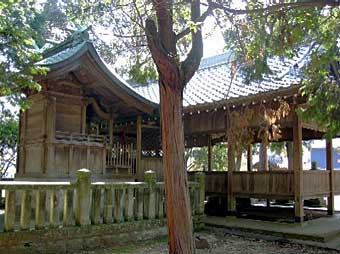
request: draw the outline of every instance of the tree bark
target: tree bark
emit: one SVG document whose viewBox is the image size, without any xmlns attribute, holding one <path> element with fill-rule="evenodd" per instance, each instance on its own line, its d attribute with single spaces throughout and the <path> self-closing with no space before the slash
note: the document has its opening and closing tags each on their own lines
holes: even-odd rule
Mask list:
<svg viewBox="0 0 340 254">
<path fill-rule="evenodd" d="M 165 182 L 167 221 L 169 240 L 169 253 L 184 254 L 190 254 L 195 252 L 193 238 L 193 231 L 190 204 L 189 200 L 187 175 L 185 170 L 184 147 L 184 133 L 182 117 L 182 89 L 176 85 L 167 85 L 167 81 L 164 77 L 160 77 L 160 95 L 161 117 L 162 138 L 164 178 Z"/>
</svg>

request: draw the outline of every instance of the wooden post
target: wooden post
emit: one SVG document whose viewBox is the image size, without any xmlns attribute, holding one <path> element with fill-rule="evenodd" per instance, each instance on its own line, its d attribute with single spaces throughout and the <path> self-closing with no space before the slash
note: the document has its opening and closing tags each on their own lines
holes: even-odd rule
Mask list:
<svg viewBox="0 0 340 254">
<path fill-rule="evenodd" d="M 327 207 L 328 215 L 333 215 L 334 213 L 334 180 L 333 161 L 333 152 L 332 139 L 328 139 L 327 141 L 326 139 L 326 165 L 327 169 L 329 172 L 329 186 L 330 192 L 328 198 Z"/>
<path fill-rule="evenodd" d="M 109 122 L 109 145 L 112 146 L 113 144 L 113 119 L 110 119 Z"/>
<path fill-rule="evenodd" d="M 141 172 L 141 168 L 142 144 L 142 118 L 143 117 L 139 116 L 137 118 L 137 137 L 136 148 L 137 152 L 136 157 L 136 167 L 137 175 L 139 179 L 140 180 L 141 180 L 143 176 L 143 172 Z"/>
<path fill-rule="evenodd" d="M 253 164 L 252 163 L 252 144 L 249 144 L 247 147 L 247 171 L 250 172 L 252 171 Z"/>
<path fill-rule="evenodd" d="M 212 148 L 211 135 L 208 135 L 208 171 L 211 172 L 212 170 Z"/>
<path fill-rule="evenodd" d="M 228 201 L 228 213 L 232 214 L 236 212 L 236 202 L 235 198 L 233 194 L 233 184 L 232 179 L 233 173 L 235 170 L 235 155 L 233 146 L 228 141 Z"/>
<path fill-rule="evenodd" d="M 46 119 L 46 132 L 47 140 L 50 142 L 54 141 L 55 137 L 55 133 L 56 129 L 55 130 L 56 118 L 56 97 L 48 97 L 47 103 L 46 107 L 47 105 L 46 114 L 47 112 Z"/>
<path fill-rule="evenodd" d="M 295 112 L 293 123 L 293 157 L 294 179 L 294 197 L 295 207 L 294 205 L 295 211 L 295 220 L 298 222 L 303 222 L 304 218 L 303 197 L 303 192 L 302 194 L 303 186 L 303 178 L 302 155 L 302 128 L 301 121 Z"/>
<path fill-rule="evenodd" d="M 84 134 L 86 133 L 86 125 L 87 109 L 88 103 L 86 99 L 83 103 L 81 110 L 81 115 L 82 113 L 81 120 L 81 133 Z"/>
<path fill-rule="evenodd" d="M 76 194 L 76 206 L 75 213 L 76 225 L 82 226 L 85 225 L 89 225 L 90 223 L 90 198 L 91 178 L 91 174 L 90 170 L 86 169 L 81 169 L 76 172 L 77 177 Z"/>
</svg>

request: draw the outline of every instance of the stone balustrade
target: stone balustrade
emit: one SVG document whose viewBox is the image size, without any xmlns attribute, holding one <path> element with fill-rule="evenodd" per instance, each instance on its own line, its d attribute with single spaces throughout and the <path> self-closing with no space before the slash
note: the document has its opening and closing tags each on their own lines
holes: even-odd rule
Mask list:
<svg viewBox="0 0 340 254">
<path fill-rule="evenodd" d="M 77 179 L 75 183 L 67 182 L 0 182 L 0 188 L 5 190 L 5 199 L 4 232 L 45 229 L 58 227 L 81 226 L 103 224 L 109 224 L 147 220 L 164 219 L 166 215 L 165 204 L 164 182 L 156 182 L 156 174 L 152 171 L 145 172 L 144 182 L 91 182 L 91 172 L 86 169 L 77 170 Z M 200 223 L 198 218 L 204 215 L 204 174 L 198 172 L 193 182 L 189 182 L 189 190 L 194 224 Z"/>
</svg>

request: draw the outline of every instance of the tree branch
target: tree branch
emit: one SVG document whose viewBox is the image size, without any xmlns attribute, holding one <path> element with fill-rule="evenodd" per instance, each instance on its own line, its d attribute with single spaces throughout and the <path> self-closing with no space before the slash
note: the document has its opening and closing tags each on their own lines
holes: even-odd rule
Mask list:
<svg viewBox="0 0 340 254">
<path fill-rule="evenodd" d="M 150 19 L 146 20 L 145 28 L 147 39 L 149 50 L 150 48 L 151 55 L 157 67 L 158 71 L 160 75 L 166 75 L 172 73 L 174 78 L 178 78 L 176 74 L 178 73 L 178 69 L 175 60 L 174 56 L 166 49 L 164 47 L 160 37 L 160 33 L 158 32 L 154 21 Z M 177 80 L 171 80 L 171 78 L 168 81 L 171 83 L 168 85 L 174 85 L 178 84 Z"/>
<path fill-rule="evenodd" d="M 202 57 L 203 55 L 203 40 L 201 28 L 199 27 L 196 32 L 192 31 L 191 30 L 192 36 L 192 47 L 187 57 L 181 64 L 182 81 L 183 87 L 184 89 L 185 84 L 191 79 L 198 68 Z M 200 0 L 192 0 L 191 5 L 191 16 L 192 20 L 197 20 L 198 17 L 200 17 Z"/>
<path fill-rule="evenodd" d="M 249 9 L 250 10 L 242 9 L 236 9 L 227 7 L 220 3 L 213 2 L 209 1 L 209 6 L 210 6 L 215 9 L 219 9 L 223 10 L 226 14 L 239 15 L 249 14 L 266 13 L 266 14 L 274 12 L 285 9 L 285 10 L 290 9 L 296 9 L 310 7 L 322 7 L 329 6 L 333 7 L 340 6 L 340 1 L 336 0 L 308 0 L 304 1 L 301 1 L 289 3 L 280 3 L 268 6 L 263 8 Z"/>
<path fill-rule="evenodd" d="M 157 18 L 158 27 L 159 39 L 163 47 L 168 53 L 168 54 L 174 56 L 172 57 L 176 57 L 176 46 L 175 35 L 173 31 L 173 4 L 172 0 L 153 0 L 153 5 L 155 9 Z"/>
<path fill-rule="evenodd" d="M 199 17 L 195 20 L 191 20 L 196 23 L 199 22 L 204 22 L 207 17 L 211 14 L 214 8 L 213 7 L 209 5 L 207 10 Z M 176 35 L 176 41 L 177 41 L 190 33 L 191 31 L 190 27 L 187 27 L 186 29 L 177 34 Z"/>
</svg>

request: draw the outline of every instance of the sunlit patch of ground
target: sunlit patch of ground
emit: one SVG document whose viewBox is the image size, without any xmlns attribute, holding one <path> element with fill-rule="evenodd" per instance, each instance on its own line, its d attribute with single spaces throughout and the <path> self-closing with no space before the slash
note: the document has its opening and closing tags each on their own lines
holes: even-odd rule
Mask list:
<svg viewBox="0 0 340 254">
<path fill-rule="evenodd" d="M 200 238 L 206 239 L 210 246 L 206 249 L 200 249 L 195 253 L 200 254 L 210 253 L 213 254 L 335 254 L 340 252 L 333 250 L 305 245 L 292 243 L 284 240 L 278 240 L 274 241 L 262 240 L 246 237 L 242 237 L 229 234 L 217 234 L 204 232 L 199 234 Z M 164 254 L 168 253 L 166 238 L 160 241 L 145 242 L 141 244 L 131 244 L 114 248 L 83 252 L 80 254 L 117 254 L 121 253 L 138 254 Z"/>
</svg>

